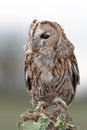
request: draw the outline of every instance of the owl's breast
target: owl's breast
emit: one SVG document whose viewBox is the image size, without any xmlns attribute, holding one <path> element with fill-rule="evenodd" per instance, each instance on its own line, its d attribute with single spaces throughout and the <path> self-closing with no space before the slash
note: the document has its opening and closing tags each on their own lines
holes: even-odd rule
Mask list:
<svg viewBox="0 0 87 130">
<path fill-rule="evenodd" d="M 54 66 L 53 60 L 51 55 L 46 55 L 48 56 L 44 55 L 39 55 L 34 58 L 34 63 L 36 67 L 36 71 L 39 72 L 40 72 L 40 77 L 39 78 L 43 84 L 45 81 L 46 85 L 47 83 L 51 83 L 53 79 L 52 70 Z"/>
<path fill-rule="evenodd" d="M 42 82 L 45 83 L 43 82 L 47 83 L 51 83 L 53 79 L 52 71 L 50 71 L 48 67 L 44 66 L 40 68 L 41 74 L 41 76 L 40 77 Z"/>
</svg>

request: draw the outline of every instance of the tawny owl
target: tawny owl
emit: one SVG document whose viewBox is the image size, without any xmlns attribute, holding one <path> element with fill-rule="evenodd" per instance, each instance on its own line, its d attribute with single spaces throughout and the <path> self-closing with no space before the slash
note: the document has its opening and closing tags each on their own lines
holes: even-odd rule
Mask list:
<svg viewBox="0 0 87 130">
<path fill-rule="evenodd" d="M 76 58 L 73 51 L 74 51 L 74 47 L 70 41 L 67 38 L 61 26 L 55 22 L 45 21 L 40 22 L 36 20 L 35 20 L 30 24 L 28 40 L 26 45 L 25 46 L 25 70 L 24 68 L 25 76 L 26 86 L 29 91 L 31 92 L 32 98 L 34 104 L 38 104 L 38 101 L 42 101 L 50 103 L 52 103 L 53 100 L 57 98 L 61 99 L 68 105 L 72 102 L 75 95 L 76 91 L 77 84 L 79 84 L 79 72 Z"/>
</svg>

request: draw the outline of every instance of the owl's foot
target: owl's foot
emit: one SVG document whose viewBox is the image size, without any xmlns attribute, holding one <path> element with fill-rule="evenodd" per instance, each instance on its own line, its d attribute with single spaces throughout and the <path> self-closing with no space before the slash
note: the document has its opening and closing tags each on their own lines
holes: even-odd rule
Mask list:
<svg viewBox="0 0 87 130">
<path fill-rule="evenodd" d="M 35 111 L 40 111 L 40 112 L 44 110 L 48 105 L 49 107 L 49 103 L 42 101 L 38 101 L 38 104 L 36 108 L 35 107 Z"/>
<path fill-rule="evenodd" d="M 59 97 L 55 97 L 53 101 L 52 100 L 52 104 L 56 104 L 57 105 L 61 104 L 61 107 L 62 105 L 65 109 L 67 106 L 67 105 L 65 101 L 61 98 Z"/>
</svg>

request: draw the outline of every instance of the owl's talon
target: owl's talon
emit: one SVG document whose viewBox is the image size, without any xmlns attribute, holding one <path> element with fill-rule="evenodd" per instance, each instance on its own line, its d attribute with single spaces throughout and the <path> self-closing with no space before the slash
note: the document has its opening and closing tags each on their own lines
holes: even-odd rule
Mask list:
<svg viewBox="0 0 87 130">
<path fill-rule="evenodd" d="M 55 100 L 52 101 L 52 104 L 56 104 L 57 105 L 61 103 L 65 108 L 67 105 L 65 101 L 59 97 L 57 97 L 53 99 Z"/>
<path fill-rule="evenodd" d="M 49 103 L 42 101 L 38 101 L 38 104 L 36 108 L 35 107 L 35 111 L 41 111 L 45 109 L 49 104 Z"/>
</svg>

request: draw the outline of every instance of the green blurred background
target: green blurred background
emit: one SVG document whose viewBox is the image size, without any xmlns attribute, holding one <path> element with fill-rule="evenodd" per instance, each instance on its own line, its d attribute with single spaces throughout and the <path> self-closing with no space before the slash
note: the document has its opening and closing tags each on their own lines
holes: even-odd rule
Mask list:
<svg viewBox="0 0 87 130">
<path fill-rule="evenodd" d="M 24 53 L 23 49 L 24 43 L 25 45 L 27 41 L 29 24 L 35 19 L 42 20 L 49 20 L 58 22 L 64 29 L 66 34 L 69 39 L 75 46 L 75 53 L 78 60 L 80 72 L 81 80 L 81 84 L 77 87 L 77 91 L 75 99 L 72 105 L 68 109 L 70 114 L 72 118 L 75 122 L 81 129 L 82 130 L 86 130 L 87 118 L 87 69 L 86 71 L 87 65 L 87 0 L 55 0 L 44 0 L 42 3 L 41 0 L 30 0 L 32 1 L 26 0 L 14 0 L 16 1 L 8 0 L 0 0 L 0 130 L 17 130 L 17 123 L 20 118 L 20 116 L 27 108 L 31 107 L 31 99 L 30 95 L 26 92 L 24 80 Z"/>
<path fill-rule="evenodd" d="M 4 95 L 0 96 L 0 130 L 17 130 L 17 122 L 19 121 L 20 117 L 20 116 L 27 108 L 31 107 L 30 104 L 29 97 L 25 95 L 27 94 L 20 95 L 20 92 L 19 95 L 12 96 Z M 87 122 L 87 100 L 85 99 L 82 101 L 77 101 L 73 104 L 72 105 L 69 109 L 70 116 L 71 116 L 77 126 L 78 125 L 82 130 L 86 130 Z"/>
</svg>

